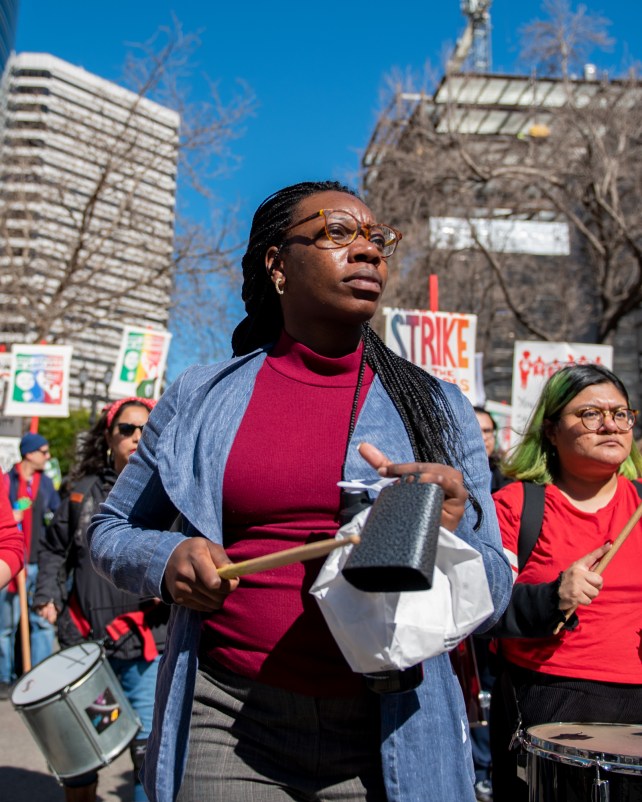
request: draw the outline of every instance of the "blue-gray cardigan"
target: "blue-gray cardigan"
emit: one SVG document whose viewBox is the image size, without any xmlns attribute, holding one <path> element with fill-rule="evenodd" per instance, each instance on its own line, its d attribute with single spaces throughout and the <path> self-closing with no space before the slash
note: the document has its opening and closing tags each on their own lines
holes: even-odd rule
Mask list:
<svg viewBox="0 0 642 802">
<path fill-rule="evenodd" d="M 222 482 L 227 458 L 266 354 L 263 350 L 213 366 L 189 368 L 166 392 L 152 412 L 137 451 L 90 527 L 91 553 L 96 569 L 118 586 L 138 595 L 161 596 L 161 582 L 170 553 L 188 536 L 201 535 L 222 543 Z M 421 802 L 431 798 L 440 802 L 473 802 L 473 771 L 466 714 L 460 688 L 447 653 L 425 662 L 423 684 L 413 693 L 381 696 L 382 758 L 389 802 Z M 180 786 L 186 755 L 195 678 L 201 614 L 175 604 L 170 619 L 167 644 L 159 672 L 153 730 L 145 759 L 144 783 L 151 802 L 173 802 Z M 477 531 L 472 530 L 477 516 L 469 504 L 457 533 L 482 553 L 496 612 L 484 626 L 493 624 L 508 603 L 512 584 L 510 568 L 504 556 L 491 496 L 489 470 L 480 430 L 470 404 L 453 384 L 441 385 L 450 402 L 466 456 L 463 469 L 468 486 L 483 506 L 483 523 Z M 353 479 L 376 476 L 355 449 L 362 440 L 373 443 L 395 462 L 415 461 L 403 423 L 377 376 L 362 408 L 349 449 L 346 476 Z M 183 532 L 167 531 L 178 510 L 183 516 Z M 314 459 L 314 444 L 310 444 L 310 458 Z"/>
</svg>

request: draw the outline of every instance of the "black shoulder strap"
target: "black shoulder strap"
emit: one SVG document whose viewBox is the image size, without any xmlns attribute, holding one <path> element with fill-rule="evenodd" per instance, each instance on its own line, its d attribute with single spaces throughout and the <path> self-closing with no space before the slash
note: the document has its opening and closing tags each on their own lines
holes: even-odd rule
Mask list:
<svg viewBox="0 0 642 802">
<path fill-rule="evenodd" d="M 539 536 L 543 522 L 545 497 L 545 486 L 529 482 L 522 482 L 524 494 L 524 500 L 520 520 L 520 527 L 518 539 L 518 571 L 520 574 L 530 556 Z"/>
<path fill-rule="evenodd" d="M 75 536 L 80 520 L 81 513 L 85 499 L 92 487 L 99 481 L 99 477 L 95 475 L 89 475 L 81 478 L 73 487 L 70 493 L 68 530 L 70 535 L 70 549 Z"/>
<path fill-rule="evenodd" d="M 637 480 L 633 482 L 634 486 L 641 500 L 642 498 L 642 482 Z"/>
</svg>

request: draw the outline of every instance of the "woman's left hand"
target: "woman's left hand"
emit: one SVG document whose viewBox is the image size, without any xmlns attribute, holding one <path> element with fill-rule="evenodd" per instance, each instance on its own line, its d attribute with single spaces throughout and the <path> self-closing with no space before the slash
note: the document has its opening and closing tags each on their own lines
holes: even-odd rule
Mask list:
<svg viewBox="0 0 642 802">
<path fill-rule="evenodd" d="M 454 532 L 463 516 L 468 494 L 464 486 L 461 472 L 452 467 L 436 463 L 392 463 L 378 448 L 368 443 L 361 443 L 358 448 L 360 454 L 382 477 L 400 477 L 409 473 L 420 473 L 420 482 L 440 485 L 444 493 L 444 502 L 442 510 L 441 525 L 447 529 Z"/>
</svg>

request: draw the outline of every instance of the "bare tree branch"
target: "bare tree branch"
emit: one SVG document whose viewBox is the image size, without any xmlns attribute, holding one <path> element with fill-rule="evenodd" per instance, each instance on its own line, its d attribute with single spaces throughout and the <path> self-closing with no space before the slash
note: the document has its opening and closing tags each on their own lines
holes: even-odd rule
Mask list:
<svg viewBox="0 0 642 802">
<path fill-rule="evenodd" d="M 160 320 L 172 290 L 172 315 L 180 333 L 187 332 L 197 319 L 214 329 L 229 305 L 222 290 L 239 248 L 240 239 L 234 225 L 233 210 L 212 215 L 213 226 L 170 205 L 161 208 L 157 192 L 173 193 L 176 185 L 176 166 L 170 175 L 167 168 L 174 146 L 178 145 L 178 171 L 183 193 L 196 191 L 205 199 L 198 208 L 218 208 L 211 180 L 235 164 L 231 143 L 243 133 L 243 124 L 255 107 L 254 95 L 241 82 L 225 100 L 218 83 L 202 76 L 210 97 L 197 103 L 190 100 L 189 84 L 193 81 L 199 35 L 185 32 L 175 19 L 172 27 L 160 29 L 148 42 L 133 46 L 125 67 L 126 82 L 134 94 L 122 93 L 117 107 L 107 92 L 102 102 L 99 94 L 91 108 L 78 104 L 70 115 L 57 98 L 35 96 L 19 123 L 36 129 L 17 133 L 3 152 L 0 176 L 0 304 L 6 319 L 3 329 L 20 340 L 61 342 L 106 320 L 122 318 L 122 298 L 158 298 Z M 157 138 L 146 102 L 148 97 L 181 115 L 177 143 Z M 87 167 L 81 175 L 70 160 L 65 171 L 53 169 L 42 154 L 39 130 L 45 131 L 49 146 L 65 153 L 78 153 Z M 203 337 L 199 342 L 204 357 L 208 341 Z"/>
</svg>

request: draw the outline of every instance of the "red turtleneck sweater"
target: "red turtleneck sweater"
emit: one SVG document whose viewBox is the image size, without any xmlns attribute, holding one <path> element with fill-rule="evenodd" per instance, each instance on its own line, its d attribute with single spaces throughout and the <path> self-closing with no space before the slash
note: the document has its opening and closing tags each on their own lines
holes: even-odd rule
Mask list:
<svg viewBox="0 0 642 802">
<path fill-rule="evenodd" d="M 230 452 L 225 471 L 223 489 L 224 546 L 231 561 L 236 562 L 334 536 L 338 527 L 341 469 L 343 463 L 362 350 L 337 359 L 321 357 L 284 333 L 257 375 L 253 393 Z M 222 610 L 212 614 L 202 625 L 207 655 L 238 674 L 272 685 L 313 696 L 354 695 L 362 686 L 360 676 L 351 672 L 328 630 L 314 598 L 307 593 L 323 561 L 315 560 L 243 577 L 236 591 L 229 596 Z M 374 375 L 367 366 L 358 408 L 362 405 Z"/>
</svg>

